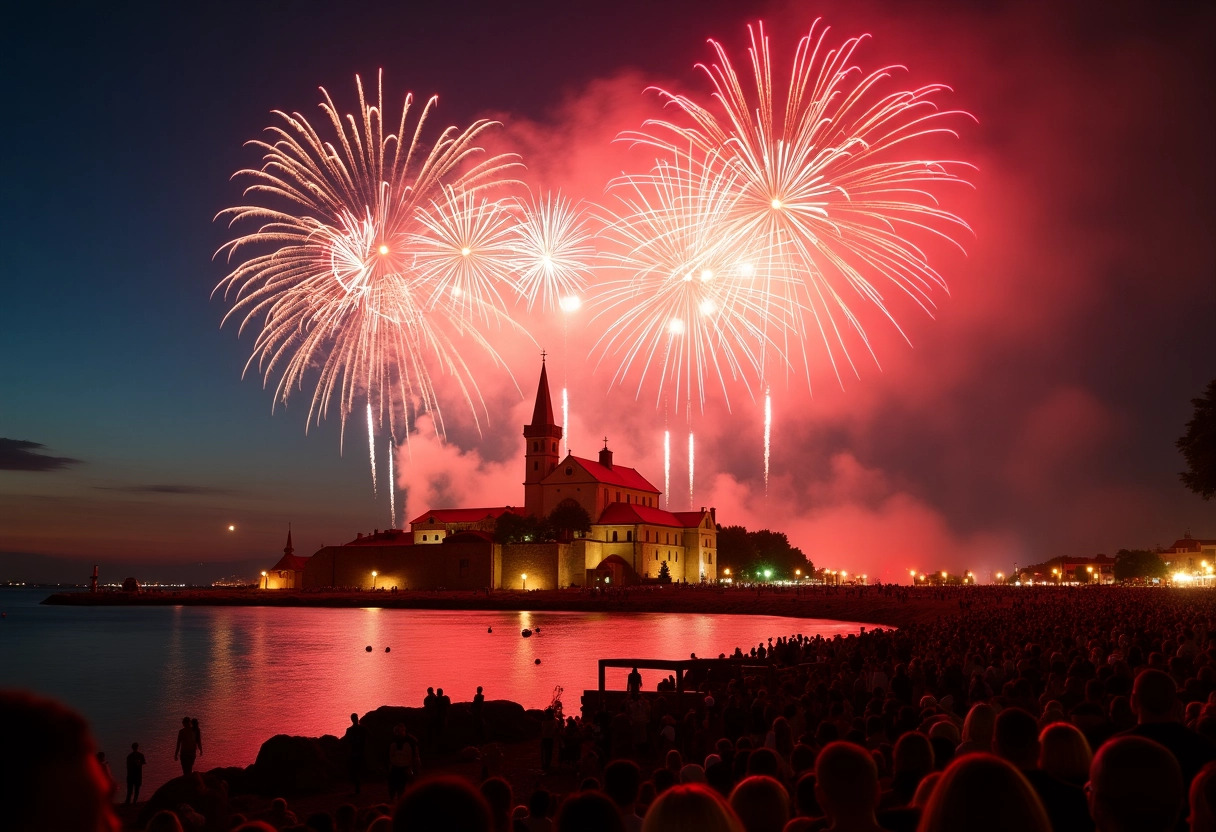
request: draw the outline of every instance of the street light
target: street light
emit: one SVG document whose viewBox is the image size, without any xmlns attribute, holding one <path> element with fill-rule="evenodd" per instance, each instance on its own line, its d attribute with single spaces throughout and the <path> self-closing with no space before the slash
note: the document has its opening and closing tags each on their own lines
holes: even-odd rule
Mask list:
<svg viewBox="0 0 1216 832">
<path fill-rule="evenodd" d="M 521 577 L 522 583 L 522 587 L 526 592 L 526 584 L 527 574 L 522 572 Z"/>
<path fill-rule="evenodd" d="M 1086 567 L 1088 575 L 1087 583 L 1092 583 L 1093 577 L 1093 571 L 1094 571 L 1092 566 L 1088 566 Z"/>
<path fill-rule="evenodd" d="M 995 576 L 997 581 L 998 582 L 1002 582 L 1004 578 L 1004 577 L 1003 573 L 998 571 Z"/>
<path fill-rule="evenodd" d="M 1061 573 L 1059 568 L 1053 568 L 1052 571 L 1053 575 L 1055 575 L 1057 579 L 1057 585 L 1059 586 L 1061 579 Z"/>
<path fill-rule="evenodd" d="M 770 569 L 765 569 L 764 574 L 766 581 L 771 578 L 772 570 Z"/>
<path fill-rule="evenodd" d="M 802 574 L 800 569 L 796 569 L 795 572 L 796 578 L 800 579 L 801 575 Z"/>
<path fill-rule="evenodd" d="M 260 572 L 264 580 L 264 589 L 268 589 L 268 572 L 264 570 Z"/>
<path fill-rule="evenodd" d="M 377 570 L 372 570 L 371 574 L 373 578 L 373 584 L 372 588 L 374 592 L 376 588 L 376 581 L 378 574 Z"/>
</svg>

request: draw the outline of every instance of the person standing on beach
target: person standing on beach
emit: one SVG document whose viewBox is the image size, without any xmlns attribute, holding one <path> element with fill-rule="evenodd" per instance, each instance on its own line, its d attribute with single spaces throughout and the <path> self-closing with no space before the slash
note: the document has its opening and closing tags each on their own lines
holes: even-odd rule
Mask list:
<svg viewBox="0 0 1216 832">
<path fill-rule="evenodd" d="M 403 793 L 408 785 L 413 781 L 420 766 L 417 739 L 409 734 L 404 723 L 398 723 L 393 730 L 393 737 L 389 747 L 389 770 L 388 781 L 390 802 L 395 802 Z"/>
<path fill-rule="evenodd" d="M 485 727 L 483 711 L 485 699 L 482 686 L 478 686 L 474 697 L 471 704 L 471 710 L 477 738 L 479 743 L 485 743 Z"/>
<path fill-rule="evenodd" d="M 139 794 L 142 783 L 142 773 L 143 767 L 146 763 L 146 758 L 139 750 L 139 742 L 133 742 L 131 746 L 131 752 L 126 759 L 126 775 L 127 789 L 125 805 L 131 805 L 138 802 Z"/>
<path fill-rule="evenodd" d="M 363 779 L 366 762 L 366 728 L 360 724 L 358 713 L 351 713 L 351 726 L 346 730 L 343 740 L 347 744 L 349 753 L 349 776 L 354 788 L 355 795 L 361 794 L 361 784 Z"/>
<path fill-rule="evenodd" d="M 184 777 L 192 772 L 198 748 L 197 743 L 197 737 L 191 724 L 190 718 L 183 716 L 182 723 L 183 727 L 179 730 L 175 747 L 174 756 L 175 761 L 180 760 Z"/>
</svg>

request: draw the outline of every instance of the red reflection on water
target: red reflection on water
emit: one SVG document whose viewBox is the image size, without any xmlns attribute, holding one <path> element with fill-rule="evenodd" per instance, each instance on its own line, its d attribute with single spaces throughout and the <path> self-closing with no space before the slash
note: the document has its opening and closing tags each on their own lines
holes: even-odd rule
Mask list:
<svg viewBox="0 0 1216 832">
<path fill-rule="evenodd" d="M 204 751 L 195 768 L 252 764 L 263 741 L 276 734 L 315 736 L 342 733 L 352 712 L 363 714 L 383 705 L 420 707 L 428 685 L 444 689 L 454 702 L 471 700 L 478 685 L 484 686 L 487 699 L 513 699 L 528 708 L 546 707 L 560 685 L 567 713 L 578 709 L 582 692 L 598 686 L 598 658 L 706 658 L 794 633 L 831 635 L 857 633 L 860 624 L 763 616 L 660 614 L 301 609 L 188 607 L 153 610 L 105 629 L 75 630 L 60 659 L 71 663 L 73 654 L 88 655 L 125 636 L 114 628 L 137 627 L 143 650 L 138 653 L 111 652 L 107 659 L 109 684 L 104 689 L 72 688 L 69 695 L 57 694 L 59 678 L 40 683 L 36 666 L 23 686 L 62 696 L 88 716 L 101 745 L 115 758 L 137 738 L 148 759 L 144 788 L 148 793 L 179 772 L 172 760 L 173 741 L 182 715 L 200 719 Z M 608 673 L 609 688 L 624 688 L 626 668 Z M 653 689 L 663 674 L 644 670 L 644 689 Z M 524 627 L 538 632 L 529 639 L 520 637 Z"/>
</svg>

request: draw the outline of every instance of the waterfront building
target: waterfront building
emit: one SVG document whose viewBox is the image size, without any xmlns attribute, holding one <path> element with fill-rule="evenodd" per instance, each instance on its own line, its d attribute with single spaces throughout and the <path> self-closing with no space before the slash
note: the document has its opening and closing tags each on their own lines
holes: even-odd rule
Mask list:
<svg viewBox="0 0 1216 832">
<path fill-rule="evenodd" d="M 662 493 L 637 469 L 617 464 L 606 438 L 596 460 L 558 452 L 564 428 L 556 423 L 545 366 L 543 360 L 531 422 L 523 427 L 525 472 L 522 503 L 488 507 L 433 507 L 412 519 L 409 530 L 393 529 L 358 535 L 346 545 L 325 547 L 306 560 L 301 581 L 293 586 L 306 588 L 449 589 L 547 589 L 570 586 L 618 586 L 658 579 L 664 570 L 673 582 L 712 582 L 717 580 L 717 529 L 715 508 L 675 512 L 662 508 Z M 555 541 L 496 543 L 495 528 L 504 514 L 545 519 L 560 509 L 569 513 L 576 506 L 587 514 L 591 527 Z"/>
</svg>

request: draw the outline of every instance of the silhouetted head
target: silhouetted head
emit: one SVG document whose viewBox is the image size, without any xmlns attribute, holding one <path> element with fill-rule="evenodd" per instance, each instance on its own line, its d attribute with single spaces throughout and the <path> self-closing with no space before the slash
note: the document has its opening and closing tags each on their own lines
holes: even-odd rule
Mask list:
<svg viewBox="0 0 1216 832">
<path fill-rule="evenodd" d="M 772 777 L 777 777 L 781 763 L 779 756 L 771 749 L 764 746 L 755 750 L 749 755 L 747 765 L 747 775 L 762 775 Z"/>
<path fill-rule="evenodd" d="M 461 778 L 441 776 L 417 783 L 405 793 L 394 812 L 393 821 L 394 832 L 492 832 L 490 809 L 482 795 Z"/>
<path fill-rule="evenodd" d="M 996 754 L 1021 769 L 1033 769 L 1037 766 L 1039 754 L 1038 725 L 1034 717 L 1022 708 L 1005 708 L 997 717 L 994 729 L 993 750 Z"/>
<path fill-rule="evenodd" d="M 132 742 L 131 747 L 132 751 L 138 751 L 139 747 L 139 743 L 137 742 Z"/>
<path fill-rule="evenodd" d="M 629 809 L 636 802 L 640 783 L 640 771 L 637 765 L 629 760 L 614 760 L 604 768 L 604 791 L 620 809 Z"/>
<path fill-rule="evenodd" d="M 991 747 L 992 739 L 996 714 L 991 705 L 984 703 L 978 703 L 969 710 L 964 722 L 962 737 L 962 741 L 972 743 L 987 751 Z"/>
<path fill-rule="evenodd" d="M 509 830 L 511 826 L 511 813 L 513 806 L 513 793 L 512 788 L 508 781 L 501 777 L 491 777 L 483 782 L 480 787 L 480 792 L 490 808 L 492 823 L 495 830 Z"/>
<path fill-rule="evenodd" d="M 1095 756 L 1090 770 L 1089 799 L 1090 813 L 1099 832 L 1164 832 L 1173 828 L 1183 803 L 1183 782 L 1180 768 L 1174 756 L 1163 746 L 1141 737 L 1123 736 L 1114 739 L 1102 746 Z"/>
<path fill-rule="evenodd" d="M 818 804 L 830 818 L 871 817 L 871 822 L 880 794 L 878 771 L 873 759 L 867 751 L 853 744 L 842 742 L 833 742 L 826 746 L 818 756 L 815 766 L 814 793 Z"/>
<path fill-rule="evenodd" d="M 939 778 L 923 811 L 918 832 L 970 832 L 981 829 L 987 832 L 1052 832 L 1052 826 L 1036 793 L 1024 776 L 1012 764 L 991 754 L 977 753 L 963 756 L 953 762 Z"/>
<path fill-rule="evenodd" d="M 0 692 L 0 732 L 5 744 L 4 776 L 0 778 L 0 803 L 4 828 L 13 832 L 54 829 L 78 829 L 90 832 L 116 832 L 120 826 L 111 809 L 109 799 L 110 784 L 94 753 L 93 741 L 87 726 L 81 716 L 54 702 L 22 692 Z"/>
<path fill-rule="evenodd" d="M 700 784 L 688 784 L 672 787 L 656 798 L 647 811 L 642 826 L 642 832 L 745 832 L 745 827 L 731 807 L 718 793 Z"/>
<path fill-rule="evenodd" d="M 476 693 L 481 694 L 483 691 L 483 687 L 481 686 L 477 686 L 476 691 Z"/>
<path fill-rule="evenodd" d="M 933 770 L 934 760 L 932 745 L 926 736 L 917 732 L 909 732 L 900 737 L 893 750 L 893 769 L 895 774 L 913 775 L 918 779 L 924 776 Z"/>
<path fill-rule="evenodd" d="M 625 832 L 624 825 L 616 806 L 607 796 L 600 792 L 592 790 L 584 790 L 569 797 L 563 802 L 557 813 L 554 826 L 555 832 Z"/>
<path fill-rule="evenodd" d="M 1088 780 L 1090 766 L 1092 762 L 1092 754 L 1088 741 L 1078 728 L 1070 723 L 1059 722 L 1049 725 L 1041 732 L 1039 740 L 1040 748 L 1039 767 L 1053 776 L 1070 783 L 1082 784 Z"/>
<path fill-rule="evenodd" d="M 781 832 L 789 819 L 789 802 L 787 793 L 781 783 L 769 776 L 749 776 L 736 786 L 730 796 L 730 805 L 734 810 L 747 832 Z"/>
<path fill-rule="evenodd" d="M 1178 703 L 1177 688 L 1172 678 L 1164 672 L 1150 669 L 1142 671 L 1135 679 L 1131 700 L 1131 708 L 1141 723 L 1150 722 L 1170 721 L 1178 718 Z"/>
<path fill-rule="evenodd" d="M 1189 797 L 1189 822 L 1191 830 L 1216 829 L 1216 762 L 1208 762 L 1192 782 Z"/>
<path fill-rule="evenodd" d="M 359 717 L 357 713 L 352 713 L 350 717 L 352 724 L 358 724 L 359 720 Z"/>
<path fill-rule="evenodd" d="M 190 727 L 190 718 L 188 717 L 183 717 L 182 720 L 182 725 L 185 727 Z"/>
</svg>

